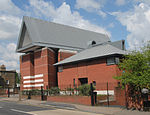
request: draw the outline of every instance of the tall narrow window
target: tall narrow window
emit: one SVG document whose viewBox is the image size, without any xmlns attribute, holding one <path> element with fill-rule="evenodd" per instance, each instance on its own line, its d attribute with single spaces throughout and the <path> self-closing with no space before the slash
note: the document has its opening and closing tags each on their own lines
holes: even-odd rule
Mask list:
<svg viewBox="0 0 150 115">
<path fill-rule="evenodd" d="M 119 57 L 116 57 L 115 59 L 115 63 L 118 64 L 119 64 L 120 60 Z"/>
<path fill-rule="evenodd" d="M 63 66 L 59 66 L 58 68 L 58 72 L 63 72 Z"/>
</svg>

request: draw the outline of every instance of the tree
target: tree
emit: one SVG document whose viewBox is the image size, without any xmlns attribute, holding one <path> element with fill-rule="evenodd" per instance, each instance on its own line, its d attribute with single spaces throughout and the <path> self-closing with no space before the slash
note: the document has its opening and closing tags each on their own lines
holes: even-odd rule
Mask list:
<svg viewBox="0 0 150 115">
<path fill-rule="evenodd" d="M 15 80 L 16 78 L 16 83 L 20 84 L 20 77 L 18 73 L 16 71 Z"/>
<path fill-rule="evenodd" d="M 121 75 L 120 76 L 116 76 L 115 79 L 117 79 L 121 81 L 122 87 L 124 87 L 126 85 L 131 86 L 135 86 L 133 87 L 137 90 L 141 90 L 142 88 L 146 88 L 150 89 L 150 44 L 148 44 L 148 45 L 140 49 L 142 50 L 138 51 L 134 51 L 131 53 L 130 53 L 123 58 L 125 59 L 122 59 L 119 65 L 119 67 L 122 71 Z"/>
</svg>

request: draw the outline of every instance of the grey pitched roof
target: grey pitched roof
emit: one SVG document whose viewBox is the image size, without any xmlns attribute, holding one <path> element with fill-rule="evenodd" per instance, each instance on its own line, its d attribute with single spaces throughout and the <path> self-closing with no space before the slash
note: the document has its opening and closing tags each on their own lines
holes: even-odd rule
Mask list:
<svg viewBox="0 0 150 115">
<path fill-rule="evenodd" d="M 76 62 L 89 59 L 100 57 L 111 55 L 118 54 L 123 55 L 127 53 L 125 50 L 122 50 L 115 47 L 109 44 L 103 44 L 105 45 L 100 45 L 84 50 L 78 53 L 77 54 L 65 59 L 64 60 L 59 62 L 53 65 L 61 65 L 69 63 Z"/>
<path fill-rule="evenodd" d="M 96 41 L 97 43 L 101 43 L 110 41 L 109 37 L 108 36 L 103 34 L 90 31 L 77 28 L 64 25 L 46 21 L 41 20 L 33 18 L 28 17 L 24 16 L 23 21 L 19 37 L 17 48 L 17 52 L 23 52 L 23 50 L 27 49 L 34 46 L 43 46 L 57 48 L 69 49 L 73 50 L 73 49 L 77 50 L 81 50 L 87 48 L 87 42 L 90 41 Z M 25 34 L 29 36 L 30 39 L 26 40 L 22 40 L 26 37 L 24 37 Z M 28 42 L 24 44 L 26 45 L 22 45 L 24 41 L 26 41 Z M 29 42 L 31 43 L 28 43 Z"/>
<path fill-rule="evenodd" d="M 125 46 L 125 40 L 118 40 L 120 41 L 110 42 L 108 43 L 110 44 L 117 48 L 124 50 L 126 49 Z"/>
</svg>

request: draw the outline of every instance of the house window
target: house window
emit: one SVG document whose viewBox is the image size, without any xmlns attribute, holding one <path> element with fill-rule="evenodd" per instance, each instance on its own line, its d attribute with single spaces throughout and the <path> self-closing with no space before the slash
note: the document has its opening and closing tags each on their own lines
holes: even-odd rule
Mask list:
<svg viewBox="0 0 150 115">
<path fill-rule="evenodd" d="M 58 68 L 58 72 L 63 72 L 63 66 L 59 66 Z"/>
<path fill-rule="evenodd" d="M 107 65 L 114 65 L 115 63 L 115 58 L 113 57 L 108 57 L 107 59 L 107 63 L 106 61 Z"/>
<path fill-rule="evenodd" d="M 108 57 L 106 62 L 108 66 L 109 65 L 119 64 L 119 58 L 117 57 Z"/>
<path fill-rule="evenodd" d="M 120 60 L 119 57 L 116 57 L 115 59 L 115 63 L 118 64 L 119 64 Z"/>
</svg>

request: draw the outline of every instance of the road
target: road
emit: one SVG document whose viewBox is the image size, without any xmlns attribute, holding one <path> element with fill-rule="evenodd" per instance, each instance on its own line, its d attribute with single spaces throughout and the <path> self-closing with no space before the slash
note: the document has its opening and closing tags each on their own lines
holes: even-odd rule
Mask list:
<svg viewBox="0 0 150 115">
<path fill-rule="evenodd" d="M 79 111 L 74 108 L 74 107 L 62 106 L 64 108 L 61 108 L 58 106 L 54 104 L 52 105 L 54 106 L 48 105 L 46 106 L 42 105 L 44 106 L 34 105 L 35 106 L 31 105 L 27 105 L 14 102 L 6 101 L 0 101 L 0 115 L 101 115 L 103 114 L 98 114 L 86 112 Z"/>
</svg>

